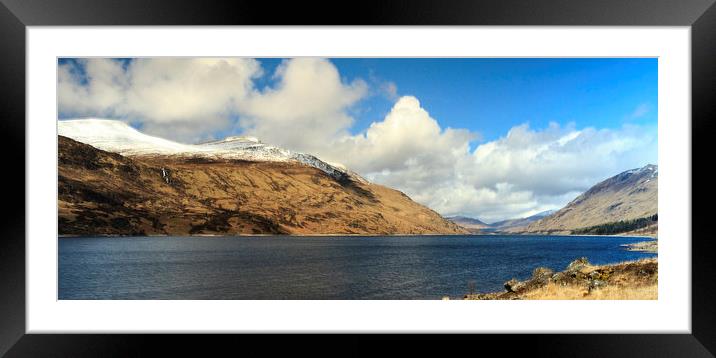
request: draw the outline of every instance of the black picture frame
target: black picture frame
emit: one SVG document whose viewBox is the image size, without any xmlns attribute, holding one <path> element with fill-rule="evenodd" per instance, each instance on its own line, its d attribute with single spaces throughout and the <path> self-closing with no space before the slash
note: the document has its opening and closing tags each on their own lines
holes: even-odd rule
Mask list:
<svg viewBox="0 0 716 358">
<path fill-rule="evenodd" d="M 73 0 L 51 1 L 29 0 L 0 0 L 0 127 L 2 154 L 5 209 L 2 219 L 0 243 L 0 354 L 12 357 L 73 356 L 152 356 L 179 348 L 183 354 L 199 352 L 204 356 L 229 346 L 236 350 L 236 336 L 156 335 L 47 335 L 25 334 L 25 192 L 32 189 L 25 185 L 25 27 L 31 26 L 106 25 L 478 25 L 621 26 L 690 26 L 692 58 L 692 172 L 692 222 L 683 225 L 691 225 L 692 235 L 692 334 L 506 335 L 462 335 L 458 337 L 440 337 L 444 340 L 438 347 L 441 355 L 455 354 L 465 348 L 476 354 L 487 354 L 492 351 L 542 356 L 633 357 L 713 357 L 716 350 L 716 290 L 713 284 L 716 277 L 715 242 L 706 232 L 712 211 L 706 210 L 714 195 L 709 183 L 710 152 L 707 137 L 712 135 L 716 118 L 716 7 L 713 0 L 642 0 L 620 1 L 559 0 L 537 1 L 522 0 L 433 2 L 424 0 L 342 2 L 338 1 L 288 2 L 280 4 L 242 1 L 220 2 L 207 0 L 196 2 L 122 0 Z M 372 354 L 379 346 L 382 353 L 424 350 L 428 342 L 421 338 L 417 344 L 397 335 L 387 337 L 341 335 L 332 337 L 343 347 L 339 354 L 361 355 Z M 301 346 L 271 343 L 259 348 L 250 348 L 252 352 L 274 353 L 278 350 L 306 349 L 324 340 L 300 335 Z M 588 319 L 589 313 L 575 313 L 575 319 Z M 243 339 L 243 350 L 256 346 Z M 271 336 L 266 341 L 276 342 L 288 339 Z M 380 345 L 373 344 L 373 340 L 383 340 Z M 250 342 L 261 342 L 252 336 Z"/>
</svg>

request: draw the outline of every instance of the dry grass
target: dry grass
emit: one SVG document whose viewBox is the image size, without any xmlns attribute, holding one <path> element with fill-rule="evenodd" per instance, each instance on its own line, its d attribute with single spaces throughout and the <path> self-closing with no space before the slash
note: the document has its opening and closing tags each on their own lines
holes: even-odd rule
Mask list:
<svg viewBox="0 0 716 358">
<path fill-rule="evenodd" d="M 636 260 L 607 265 L 593 265 L 576 260 L 564 271 L 556 273 L 543 269 L 536 269 L 531 279 L 517 283 L 511 283 L 506 291 L 481 294 L 466 295 L 463 299 L 474 300 L 590 300 L 658 300 L 658 259 L 654 258 Z"/>
<path fill-rule="evenodd" d="M 574 286 L 561 286 L 551 283 L 543 287 L 528 292 L 521 296 L 522 299 L 531 300 L 654 300 L 658 299 L 658 285 L 656 284 L 645 286 L 632 287 L 626 286 L 609 286 L 589 292 L 586 287 Z"/>
<path fill-rule="evenodd" d="M 582 268 L 581 272 L 587 274 L 596 270 L 613 269 L 612 276 L 608 286 L 593 290 L 590 292 L 587 287 L 581 286 L 562 286 L 552 283 L 528 293 L 523 296 L 524 299 L 551 300 L 575 299 L 594 300 L 654 300 L 658 299 L 658 292 L 657 275 L 652 279 L 655 281 L 645 281 L 641 278 L 628 271 L 624 271 L 624 267 L 636 265 L 644 265 L 657 262 L 656 258 L 650 258 L 633 261 L 628 261 L 610 265 L 604 265 L 600 266 L 588 265 Z"/>
</svg>

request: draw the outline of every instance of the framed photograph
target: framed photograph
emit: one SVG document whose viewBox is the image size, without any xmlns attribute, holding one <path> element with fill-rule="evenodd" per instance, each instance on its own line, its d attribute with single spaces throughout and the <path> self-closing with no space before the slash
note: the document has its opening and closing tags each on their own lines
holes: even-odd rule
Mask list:
<svg viewBox="0 0 716 358">
<path fill-rule="evenodd" d="M 5 128 L 8 161 L 8 192 L 23 209 L 7 215 L 3 242 L 0 353 L 16 356 L 134 355 L 159 351 L 174 339 L 157 333 L 469 333 L 469 342 L 553 356 L 714 356 L 713 245 L 705 233 L 705 203 L 712 195 L 696 172 L 708 167 L 706 140 L 712 126 L 716 44 L 716 10 L 711 1 L 606 3 L 509 1 L 498 4 L 457 3 L 438 8 L 425 2 L 375 4 L 338 17 L 342 26 L 299 7 L 285 22 L 256 5 L 208 6 L 206 11 L 158 2 L 147 4 L 71 1 L 53 3 L 4 1 L 1 9 Z M 343 343 L 359 347 L 368 336 L 358 335 Z M 141 334 L 154 334 L 155 348 Z M 205 338 L 228 344 L 234 338 Z M 181 335 L 185 343 L 199 338 Z"/>
</svg>

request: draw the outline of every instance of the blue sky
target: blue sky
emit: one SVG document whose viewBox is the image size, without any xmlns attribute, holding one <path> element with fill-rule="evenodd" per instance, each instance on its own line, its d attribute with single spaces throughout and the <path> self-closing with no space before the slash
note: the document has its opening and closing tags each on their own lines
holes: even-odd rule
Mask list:
<svg viewBox="0 0 716 358">
<path fill-rule="evenodd" d="M 504 135 L 514 125 L 526 123 L 535 128 L 542 128 L 553 122 L 564 124 L 572 122 L 578 127 L 616 128 L 628 123 L 656 125 L 658 98 L 658 60 L 654 58 L 446 58 L 335 58 L 330 60 L 338 69 L 343 81 L 350 82 L 356 79 L 364 79 L 371 87 L 368 95 L 349 109 L 355 121 L 349 132 L 354 134 L 362 132 L 373 122 L 383 119 L 396 100 L 382 92 L 380 86 L 388 82 L 396 85 L 398 95 L 411 95 L 419 98 L 424 108 L 445 127 L 466 128 L 479 132 L 485 142 Z M 260 89 L 276 85 L 277 79 L 271 75 L 284 60 L 279 58 L 258 58 L 265 73 L 253 83 Z M 215 132 L 215 137 L 235 134 L 232 130 Z M 82 79 L 87 80 L 82 66 L 75 66 Z M 61 59 L 59 64 L 76 63 L 75 59 Z M 73 118 L 72 113 L 61 113 L 60 118 Z M 132 60 L 123 58 L 122 63 L 126 67 Z"/>
<path fill-rule="evenodd" d="M 58 119 L 93 117 L 122 120 L 146 133 L 180 142 L 191 143 L 238 134 L 252 135 L 271 145 L 313 154 L 327 161 L 343 164 L 372 181 L 401 190 L 415 200 L 445 215 L 465 215 L 491 221 L 529 216 L 540 211 L 559 208 L 596 183 L 620 172 L 658 162 L 658 60 L 654 58 L 309 58 L 284 59 L 218 58 L 175 58 L 95 59 L 60 59 L 58 66 Z"/>
<path fill-rule="evenodd" d="M 399 95 L 412 95 L 417 97 L 432 116 L 445 126 L 471 129 L 479 132 L 486 142 L 504 135 L 512 126 L 527 122 L 533 127 L 542 128 L 553 122 L 564 124 L 572 121 L 579 127 L 615 128 L 627 123 L 656 124 L 658 97 L 657 81 L 658 63 L 657 58 L 572 58 L 564 59 L 542 58 L 420 58 L 337 58 L 332 60 L 346 82 L 361 78 L 377 86 L 386 81 L 395 83 Z M 394 100 L 380 93 L 380 89 L 376 88 L 352 111 L 356 121 L 350 132 L 355 133 L 363 131 L 373 122 L 382 119 L 391 110 Z M 273 72 L 283 59 L 259 59 L 268 74 Z M 266 76 L 259 86 L 273 85 L 270 76 Z"/>
</svg>

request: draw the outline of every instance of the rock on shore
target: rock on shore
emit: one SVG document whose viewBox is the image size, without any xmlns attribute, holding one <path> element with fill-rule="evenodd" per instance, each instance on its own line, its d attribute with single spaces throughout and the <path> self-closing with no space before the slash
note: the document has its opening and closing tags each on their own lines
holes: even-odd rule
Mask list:
<svg viewBox="0 0 716 358">
<path fill-rule="evenodd" d="M 505 282 L 505 291 L 485 294 L 468 294 L 463 297 L 467 300 L 505 300 L 538 299 L 612 299 L 620 300 L 629 299 L 657 299 L 658 263 L 656 258 L 616 264 L 597 266 L 590 264 L 587 258 L 582 257 L 570 263 L 564 271 L 554 273 L 551 269 L 539 267 L 534 270 L 531 278 L 525 281 L 518 281 L 514 279 Z"/>
</svg>

